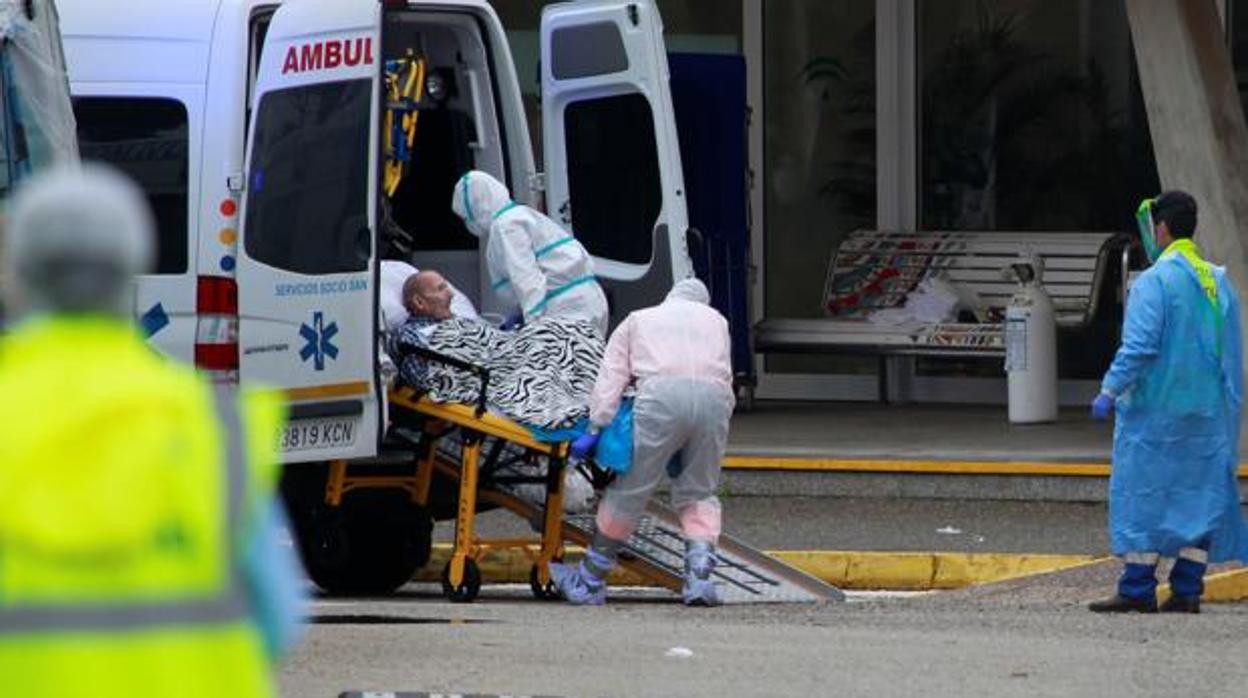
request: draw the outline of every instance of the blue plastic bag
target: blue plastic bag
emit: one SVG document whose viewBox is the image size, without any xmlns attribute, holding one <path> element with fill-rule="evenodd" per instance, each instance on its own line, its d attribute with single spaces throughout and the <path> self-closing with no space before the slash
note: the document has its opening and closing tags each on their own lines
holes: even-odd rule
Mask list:
<svg viewBox="0 0 1248 698">
<path fill-rule="evenodd" d="M 621 475 L 626 474 L 631 469 L 633 445 L 633 398 L 627 398 L 622 401 L 613 421 L 603 430 L 597 447 L 595 460 L 598 465 Z"/>
</svg>

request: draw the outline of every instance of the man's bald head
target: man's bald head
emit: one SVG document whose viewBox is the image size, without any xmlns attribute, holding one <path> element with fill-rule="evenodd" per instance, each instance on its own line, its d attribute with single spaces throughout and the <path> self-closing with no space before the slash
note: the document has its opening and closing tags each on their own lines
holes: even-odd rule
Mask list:
<svg viewBox="0 0 1248 698">
<path fill-rule="evenodd" d="M 451 310 L 452 290 L 443 276 L 436 271 L 425 270 L 409 276 L 404 283 L 403 290 L 404 305 L 411 314 L 441 320 L 452 318 Z"/>
</svg>

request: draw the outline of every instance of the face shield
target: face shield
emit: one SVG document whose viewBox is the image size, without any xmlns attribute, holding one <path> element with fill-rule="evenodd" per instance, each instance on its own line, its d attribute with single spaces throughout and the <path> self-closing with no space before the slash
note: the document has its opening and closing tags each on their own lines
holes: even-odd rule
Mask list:
<svg viewBox="0 0 1248 698">
<path fill-rule="evenodd" d="M 1136 219 L 1142 245 L 1149 262 L 1156 262 L 1160 256 L 1161 250 L 1156 238 L 1155 225 L 1153 214 L 1153 209 L 1156 199 L 1144 199 L 1137 209 Z"/>
</svg>

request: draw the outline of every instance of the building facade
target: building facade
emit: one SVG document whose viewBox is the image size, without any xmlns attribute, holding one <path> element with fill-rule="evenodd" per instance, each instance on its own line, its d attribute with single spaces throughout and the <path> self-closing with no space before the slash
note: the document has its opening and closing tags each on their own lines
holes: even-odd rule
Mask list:
<svg viewBox="0 0 1248 698">
<path fill-rule="evenodd" d="M 817 318 L 825 314 L 825 284 L 832 255 L 842 238 L 857 229 L 1026 232 L 1097 231 L 1130 233 L 1136 204 L 1160 188 L 1124 2 L 1112 0 L 658 0 L 672 51 L 744 54 L 746 60 L 750 114 L 752 318 Z M 757 356 L 760 397 L 875 399 L 881 364 L 874 356 L 832 355 Z M 896 362 L 889 370 L 902 372 L 908 397 L 917 400 L 995 402 L 1006 399 L 1001 360 L 921 358 Z M 1063 340 L 1058 351 L 1063 400 L 1074 403 L 1091 394 L 1112 353 L 1122 310 L 1102 313 L 1086 337 Z M 517 57 L 535 112 L 538 0 L 497 2 Z M 1227 32 L 1211 39 L 1230 41 L 1243 95 L 1248 84 L 1248 0 L 1219 2 Z"/>
</svg>

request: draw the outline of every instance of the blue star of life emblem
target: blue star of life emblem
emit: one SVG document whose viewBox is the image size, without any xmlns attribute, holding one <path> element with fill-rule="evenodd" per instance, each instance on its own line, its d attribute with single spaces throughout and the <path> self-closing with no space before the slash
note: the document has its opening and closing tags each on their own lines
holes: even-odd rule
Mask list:
<svg viewBox="0 0 1248 698">
<path fill-rule="evenodd" d="M 301 324 L 299 334 L 306 342 L 300 353 L 301 360 L 306 362 L 309 358 L 313 358 L 315 370 L 322 371 L 325 367 L 325 358 L 336 359 L 339 350 L 332 341 L 338 332 L 337 322 L 324 323 L 323 313 L 318 311 L 313 313 L 313 321 L 311 326 L 305 323 Z"/>
</svg>

